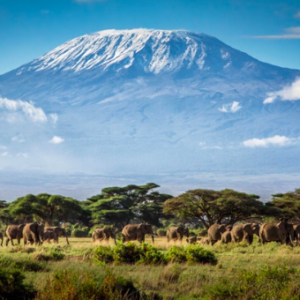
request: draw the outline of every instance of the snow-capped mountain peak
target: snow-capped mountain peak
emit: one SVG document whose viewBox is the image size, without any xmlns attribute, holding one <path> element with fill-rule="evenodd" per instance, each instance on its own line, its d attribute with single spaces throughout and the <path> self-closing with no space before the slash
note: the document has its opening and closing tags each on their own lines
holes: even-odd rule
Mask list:
<svg viewBox="0 0 300 300">
<path fill-rule="evenodd" d="M 108 30 L 97 32 L 93 34 L 81 36 L 65 43 L 27 65 L 18 71 L 18 76 L 24 72 L 50 70 L 73 71 L 78 72 L 95 68 L 99 71 L 105 72 L 109 70 L 117 71 L 131 68 L 132 67 L 141 69 L 146 73 L 150 73 L 157 74 L 167 72 L 174 72 L 183 69 L 189 69 L 198 70 L 216 68 L 220 69 L 229 67 L 232 63 L 232 55 L 233 49 L 214 38 L 204 34 L 185 31 L 134 29 L 136 30 Z M 239 52 L 239 56 L 243 56 L 243 60 L 255 61 L 247 55 Z"/>
</svg>

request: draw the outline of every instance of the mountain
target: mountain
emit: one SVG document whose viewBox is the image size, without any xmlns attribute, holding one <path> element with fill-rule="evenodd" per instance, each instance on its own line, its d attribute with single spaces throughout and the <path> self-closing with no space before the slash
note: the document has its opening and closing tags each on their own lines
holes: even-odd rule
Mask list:
<svg viewBox="0 0 300 300">
<path fill-rule="evenodd" d="M 182 187 L 192 178 L 201 178 L 198 184 L 208 186 L 216 183 L 214 179 L 218 174 L 223 178 L 230 176 L 238 181 L 245 176 L 281 173 L 298 173 L 300 165 L 298 140 L 300 136 L 299 101 L 276 101 L 270 104 L 262 103 L 269 95 L 290 85 L 300 76 L 300 71 L 282 68 L 261 62 L 245 53 L 232 48 L 214 37 L 197 32 L 137 29 L 133 30 L 107 30 L 73 39 L 31 62 L 0 76 L 0 160 L 3 172 L 8 169 L 17 172 L 65 173 L 72 174 L 83 172 L 90 175 L 99 174 L 125 178 L 130 174 L 131 180 L 158 175 L 175 184 L 180 177 Z"/>
</svg>

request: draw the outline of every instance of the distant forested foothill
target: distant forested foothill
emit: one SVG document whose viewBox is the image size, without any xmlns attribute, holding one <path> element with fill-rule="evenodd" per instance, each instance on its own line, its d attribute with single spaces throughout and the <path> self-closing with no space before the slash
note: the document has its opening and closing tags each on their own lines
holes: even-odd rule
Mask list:
<svg viewBox="0 0 300 300">
<path fill-rule="evenodd" d="M 154 183 L 148 183 L 144 185 L 130 185 L 123 187 L 109 187 L 102 189 L 101 193 L 91 197 L 84 201 L 79 201 L 72 198 L 60 195 L 52 195 L 44 193 L 36 195 L 30 194 L 19 198 L 9 203 L 4 200 L 0 200 L 0 230 L 4 232 L 7 225 L 35 221 L 42 222 L 48 226 L 61 226 L 67 229 L 68 234 L 77 237 L 90 236 L 92 231 L 97 227 L 113 226 L 118 232 L 127 224 L 143 222 L 151 224 L 159 235 L 164 233 L 169 226 L 185 225 L 196 232 L 204 232 L 214 223 L 234 224 L 240 222 L 275 220 L 283 217 L 296 221 L 300 221 L 300 189 L 291 192 L 272 195 L 271 199 L 265 203 L 259 200 L 259 196 L 240 192 L 230 189 L 226 189 L 218 191 L 205 189 L 190 190 L 176 197 L 168 194 L 161 193 L 157 190 L 160 186 Z"/>
</svg>

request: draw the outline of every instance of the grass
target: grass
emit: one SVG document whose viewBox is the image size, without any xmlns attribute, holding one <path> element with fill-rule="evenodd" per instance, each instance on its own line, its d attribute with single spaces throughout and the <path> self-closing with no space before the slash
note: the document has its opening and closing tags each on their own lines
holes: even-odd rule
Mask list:
<svg viewBox="0 0 300 300">
<path fill-rule="evenodd" d="M 300 299 L 300 293 L 298 283 L 300 279 L 300 247 L 283 246 L 276 243 L 261 245 L 255 240 L 251 247 L 243 243 L 237 244 L 217 244 L 213 246 L 206 245 L 201 247 L 214 253 L 218 261 L 216 265 L 210 264 L 190 264 L 186 261 L 170 263 L 166 265 L 142 264 L 127 264 L 123 263 L 103 265 L 96 262 L 94 257 L 95 249 L 100 245 L 107 246 L 106 242 L 93 244 L 91 238 L 69 238 L 70 246 L 61 238 L 59 244 L 46 244 L 38 247 L 8 246 L 0 247 L 0 269 L 11 268 L 20 270 L 24 276 L 24 286 L 34 286 L 38 299 L 56 299 L 47 297 L 43 293 L 47 286 L 58 286 L 58 282 L 53 278 L 60 278 L 65 282 L 70 282 L 70 291 L 76 295 L 77 299 L 92 299 L 92 296 L 84 298 L 84 293 L 78 288 L 85 285 L 91 290 L 103 291 L 102 283 L 108 278 L 112 283 L 122 279 L 129 280 L 126 284 L 134 284 L 131 288 L 140 291 L 133 294 L 140 299 L 213 299 Z M 156 238 L 155 246 L 160 251 L 165 254 L 174 246 L 173 242 L 167 243 L 165 238 Z M 125 293 L 110 286 L 108 297 L 125 297 Z M 188 249 L 185 240 L 182 244 L 178 242 L 176 246 Z M 108 246 L 114 247 L 112 240 Z M 151 244 L 150 238 L 145 241 Z"/>
</svg>

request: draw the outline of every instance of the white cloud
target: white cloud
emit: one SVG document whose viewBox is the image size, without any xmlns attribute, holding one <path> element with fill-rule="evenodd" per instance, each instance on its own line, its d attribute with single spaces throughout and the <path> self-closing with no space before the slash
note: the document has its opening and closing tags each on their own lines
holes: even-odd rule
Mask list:
<svg viewBox="0 0 300 300">
<path fill-rule="evenodd" d="M 12 137 L 11 140 L 12 142 L 16 142 L 21 143 L 25 142 L 25 140 L 23 136 L 21 135 L 23 134 L 19 134 L 17 135 Z"/>
<path fill-rule="evenodd" d="M 285 28 L 285 33 L 281 34 L 273 35 L 253 36 L 252 37 L 252 38 L 265 39 L 300 39 L 300 27 L 291 27 L 286 29 Z M 300 12 L 295 16 L 299 16 L 300 18 Z"/>
<path fill-rule="evenodd" d="M 268 97 L 262 102 L 265 104 L 272 103 L 277 99 L 281 100 L 282 101 L 293 101 L 300 100 L 300 78 L 296 78 L 296 79 L 291 85 L 285 86 L 282 90 L 275 92 L 271 92 L 267 94 Z"/>
<path fill-rule="evenodd" d="M 295 17 L 300 19 L 300 10 L 295 16 Z"/>
<path fill-rule="evenodd" d="M 249 148 L 259 147 L 278 146 L 287 146 L 295 143 L 295 142 L 300 139 L 290 138 L 283 136 L 276 135 L 276 136 L 268 138 L 263 138 L 261 139 L 255 138 L 244 141 L 243 144 L 246 147 L 251 147 Z"/>
<path fill-rule="evenodd" d="M 58 136 L 53 136 L 53 138 L 48 142 L 55 144 L 59 144 L 64 142 L 64 139 Z"/>
<path fill-rule="evenodd" d="M 0 153 L 0 156 L 5 157 L 9 156 L 9 152 L 5 151 L 5 152 Z"/>
<path fill-rule="evenodd" d="M 227 104 L 225 104 L 220 108 L 217 109 L 222 112 L 227 113 L 229 112 L 234 113 L 241 109 L 243 107 L 238 104 L 240 103 L 236 101 L 232 101 L 234 102 Z"/>
<path fill-rule="evenodd" d="M 47 117 L 43 110 L 40 108 L 35 107 L 33 104 L 25 101 L 17 100 L 8 100 L 10 99 L 0 97 L 0 109 L 3 108 L 9 111 L 21 111 L 34 122 L 47 122 Z"/>
</svg>

